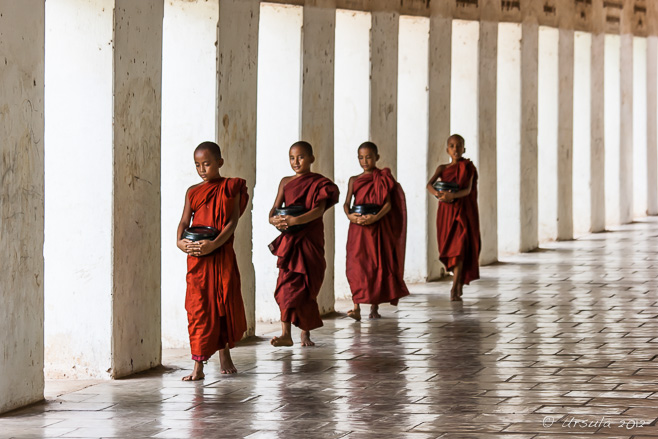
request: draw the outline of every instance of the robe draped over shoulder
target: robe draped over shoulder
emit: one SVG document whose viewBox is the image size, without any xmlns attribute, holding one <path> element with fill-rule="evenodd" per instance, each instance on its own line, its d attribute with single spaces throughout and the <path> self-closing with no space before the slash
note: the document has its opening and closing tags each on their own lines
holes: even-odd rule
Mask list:
<svg viewBox="0 0 658 439">
<path fill-rule="evenodd" d="M 200 257 L 187 256 L 187 289 L 185 303 L 188 316 L 188 328 L 193 359 L 201 361 L 206 360 L 218 350 L 223 348 L 228 344 L 231 349 L 242 337 L 247 327 L 241 291 L 240 275 L 233 246 L 234 237 L 232 235 L 220 248 L 208 255 Z M 240 196 L 240 216 L 244 212 L 249 198 L 245 180 L 238 178 L 222 178 L 200 184 L 191 188 L 187 193 L 193 213 L 192 226 L 211 226 L 221 231 L 228 224 L 233 212 L 235 197 Z"/>
<path fill-rule="evenodd" d="M 442 181 L 458 183 L 460 189 L 467 187 L 470 179 L 472 178 L 471 192 L 468 196 L 454 200 L 452 203 L 439 202 L 437 216 L 437 235 L 440 260 L 450 272 L 455 267 L 459 259 L 463 259 L 463 278 L 464 284 L 469 284 L 473 280 L 479 279 L 479 257 L 481 245 L 477 199 L 477 170 L 470 160 L 461 158 L 456 164 L 445 167 L 440 176 Z"/>
<path fill-rule="evenodd" d="M 324 278 L 326 263 L 324 256 L 324 228 L 322 216 L 296 231 L 283 233 L 269 245 L 271 252 L 276 256 L 279 273 L 274 297 L 281 310 L 281 320 L 290 322 L 303 330 L 308 331 L 323 326 L 317 302 L 317 298 Z M 331 180 L 317 173 L 308 173 L 290 180 L 283 188 L 285 206 L 302 206 L 308 211 L 316 207 L 324 200 L 326 210 L 338 202 L 339 192 L 338 188 Z"/>
<path fill-rule="evenodd" d="M 353 181 L 354 204 L 375 204 L 381 206 L 385 204 L 387 197 L 390 197 L 391 210 L 378 221 L 370 225 L 364 226 L 351 223 L 348 232 L 346 262 L 346 273 L 353 297 L 353 302 L 361 304 L 379 304 L 388 302 L 396 306 L 400 298 L 410 294 L 403 279 L 404 273 L 407 217 L 405 195 L 400 185 L 394 178 L 388 168 L 381 170 L 376 168 L 371 174 L 362 174 Z"/>
</svg>

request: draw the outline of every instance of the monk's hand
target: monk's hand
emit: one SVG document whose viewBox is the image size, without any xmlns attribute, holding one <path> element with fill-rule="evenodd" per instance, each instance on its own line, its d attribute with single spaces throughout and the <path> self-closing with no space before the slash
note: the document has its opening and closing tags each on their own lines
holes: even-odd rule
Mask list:
<svg viewBox="0 0 658 439">
<path fill-rule="evenodd" d="M 452 203 L 455 199 L 454 194 L 450 192 L 440 192 L 439 202 L 440 201 L 442 201 L 448 203 Z"/>
<path fill-rule="evenodd" d="M 363 215 L 361 215 L 361 225 L 370 225 L 377 221 L 375 215 L 367 214 Z"/>
<path fill-rule="evenodd" d="M 182 251 L 189 254 L 190 252 L 191 245 L 195 244 L 194 243 L 194 242 L 188 239 L 181 239 L 177 241 L 177 247 Z"/>
<path fill-rule="evenodd" d="M 361 216 L 360 214 L 351 213 L 347 215 L 348 218 L 351 223 L 359 224 L 359 223 Z"/>
<path fill-rule="evenodd" d="M 277 229 L 281 231 L 286 230 L 289 226 L 288 220 L 289 216 L 287 215 L 280 215 L 272 217 L 272 223 Z"/>
<path fill-rule="evenodd" d="M 217 248 L 214 242 L 209 240 L 199 240 L 201 241 L 197 241 L 198 247 L 195 256 L 204 256 L 209 254 L 213 252 Z"/>
</svg>

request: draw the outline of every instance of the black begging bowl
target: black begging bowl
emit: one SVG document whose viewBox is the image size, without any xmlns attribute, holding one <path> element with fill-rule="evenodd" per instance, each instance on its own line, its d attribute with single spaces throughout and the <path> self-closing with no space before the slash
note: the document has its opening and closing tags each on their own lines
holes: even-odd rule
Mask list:
<svg viewBox="0 0 658 439">
<path fill-rule="evenodd" d="M 286 215 L 296 217 L 302 215 L 308 211 L 302 206 L 293 205 L 275 209 L 275 215 L 280 216 L 284 216 Z M 288 233 L 297 231 L 303 228 L 305 225 L 297 225 L 295 226 L 291 226 L 287 229 L 282 231 L 284 233 Z"/>
<path fill-rule="evenodd" d="M 214 240 L 218 236 L 220 232 L 216 229 L 212 227 L 198 226 L 193 227 L 189 227 L 183 232 L 182 239 L 187 239 L 192 241 L 209 240 Z"/>
<path fill-rule="evenodd" d="M 434 189 L 435 189 L 440 192 L 450 192 L 454 193 L 459 191 L 459 185 L 456 183 L 452 182 L 436 181 L 433 185 Z"/>
<path fill-rule="evenodd" d="M 354 206 L 350 209 L 350 213 L 358 214 L 363 215 L 376 215 L 381 208 L 379 205 L 373 204 L 359 204 Z"/>
</svg>

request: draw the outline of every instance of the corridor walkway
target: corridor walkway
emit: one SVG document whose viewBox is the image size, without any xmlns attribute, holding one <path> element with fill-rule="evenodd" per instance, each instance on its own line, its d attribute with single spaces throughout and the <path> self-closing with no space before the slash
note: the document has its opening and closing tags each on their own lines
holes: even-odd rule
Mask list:
<svg viewBox="0 0 658 439">
<path fill-rule="evenodd" d="M 206 367 L 207 377 L 202 383 L 187 383 L 179 381 L 191 364 L 186 352 L 165 353 L 166 368 L 127 379 L 97 384 L 0 417 L 0 437 L 247 438 L 411 438 L 625 438 L 658 437 L 658 318 L 658 219 L 651 218 L 602 234 L 591 235 L 577 241 L 552 243 L 536 252 L 510 257 L 504 263 L 482 268 L 482 279 L 466 288 L 463 303 L 449 303 L 449 282 L 413 285 L 411 297 L 403 299 L 398 310 L 383 306 L 383 320 L 355 323 L 342 314 L 325 321 L 325 327 L 314 332 L 317 348 L 272 348 L 264 337 L 244 344 L 234 351 L 234 361 L 242 373 L 235 376 L 220 376 L 216 358 Z"/>
</svg>

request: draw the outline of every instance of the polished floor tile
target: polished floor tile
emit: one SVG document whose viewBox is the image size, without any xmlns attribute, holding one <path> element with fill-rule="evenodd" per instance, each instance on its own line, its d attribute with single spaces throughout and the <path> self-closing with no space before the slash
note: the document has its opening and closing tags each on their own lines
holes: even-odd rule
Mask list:
<svg viewBox="0 0 658 439">
<path fill-rule="evenodd" d="M 658 222 L 652 218 L 573 241 L 550 243 L 535 252 L 511 256 L 496 265 L 481 268 L 482 279 L 465 288 L 463 303 L 449 302 L 449 282 L 411 285 L 412 295 L 402 300 L 398 308 L 382 306 L 382 320 L 355 322 L 339 313 L 326 320 L 323 328 L 314 332 L 315 348 L 272 348 L 266 336 L 247 340 L 232 352 L 240 374 L 221 376 L 216 357 L 206 367 L 206 380 L 194 383 L 180 381 L 192 365 L 185 350 L 164 351 L 165 367 L 125 379 L 67 387 L 61 382 L 48 382 L 48 401 L 0 416 L 0 438 L 192 438 L 197 437 L 315 439 L 329 438 L 476 439 L 643 438 L 658 437 Z M 343 313 L 350 304 L 341 303 Z"/>
</svg>

